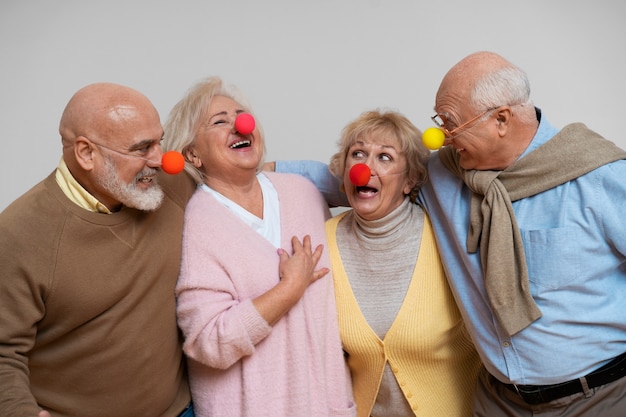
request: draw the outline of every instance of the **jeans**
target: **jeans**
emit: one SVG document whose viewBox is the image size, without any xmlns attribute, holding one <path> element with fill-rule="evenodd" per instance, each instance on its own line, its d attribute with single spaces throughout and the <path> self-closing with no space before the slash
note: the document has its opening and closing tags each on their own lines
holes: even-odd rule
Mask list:
<svg viewBox="0 0 626 417">
<path fill-rule="evenodd" d="M 195 417 L 193 405 L 191 402 L 179 415 L 178 417 Z"/>
</svg>

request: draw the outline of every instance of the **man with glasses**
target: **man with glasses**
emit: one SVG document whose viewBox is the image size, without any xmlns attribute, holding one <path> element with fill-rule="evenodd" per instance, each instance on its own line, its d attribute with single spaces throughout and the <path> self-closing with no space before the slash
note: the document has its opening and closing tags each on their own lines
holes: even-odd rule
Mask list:
<svg viewBox="0 0 626 417">
<path fill-rule="evenodd" d="M 531 103 L 529 83 L 524 72 L 495 53 L 479 52 L 464 58 L 445 75 L 437 93 L 434 119 L 444 132 L 446 146 L 434 155 L 429 166 L 430 183 L 423 188 L 422 199 L 433 220 L 441 253 L 452 288 L 485 366 L 476 393 L 475 416 L 529 416 L 531 411 L 548 411 L 560 416 L 623 416 L 626 404 L 626 317 L 622 306 L 626 293 L 626 225 L 620 213 L 626 197 L 626 153 L 579 122 L 557 130 Z"/>
<path fill-rule="evenodd" d="M 480 51 L 461 60 L 444 77 L 437 93 L 434 120 L 445 133 L 445 147 L 432 155 L 429 165 L 429 181 L 421 190 L 420 200 L 430 214 L 451 288 L 485 366 L 475 393 L 475 417 L 547 415 L 623 417 L 626 406 L 626 325 L 623 303 L 626 298 L 626 224 L 622 214 L 626 193 L 626 153 L 579 122 L 555 129 L 531 102 L 529 82 L 524 72 L 497 54 Z M 334 206 L 345 203 L 334 189 L 325 169 L 310 162 L 276 162 L 276 170 L 300 173 L 314 181 Z"/>
<path fill-rule="evenodd" d="M 163 131 L 157 111 L 147 98 L 137 91 L 116 84 L 98 83 L 82 88 L 71 98 L 62 115 L 60 126 L 63 153 L 58 169 L 0 213 L 0 413 L 3 417 L 112 416 L 193 416 L 180 335 L 176 323 L 174 290 L 179 272 L 184 206 L 194 190 L 194 184 L 188 176 L 169 177 L 160 171 L 162 152 L 160 144 Z"/>
</svg>

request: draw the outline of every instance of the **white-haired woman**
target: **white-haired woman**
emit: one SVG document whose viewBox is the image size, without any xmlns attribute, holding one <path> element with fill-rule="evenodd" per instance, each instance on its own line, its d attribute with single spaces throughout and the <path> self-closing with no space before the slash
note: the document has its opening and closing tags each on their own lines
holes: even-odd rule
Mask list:
<svg viewBox="0 0 626 417">
<path fill-rule="evenodd" d="M 173 109 L 165 126 L 164 148 L 181 151 L 186 159 L 186 169 L 192 173 L 199 185 L 185 212 L 181 273 L 176 290 L 179 323 L 185 337 L 184 350 L 188 357 L 190 380 L 196 416 L 355 416 L 350 385 L 339 337 L 332 278 L 329 274 L 329 260 L 321 245 L 325 242 L 324 223 L 330 213 L 324 199 L 311 183 L 295 175 L 260 172 L 264 151 L 264 137 L 258 124 L 252 132 L 243 134 L 234 129 L 234 121 L 240 113 L 253 113 L 240 94 L 215 77 L 196 83 Z"/>
</svg>

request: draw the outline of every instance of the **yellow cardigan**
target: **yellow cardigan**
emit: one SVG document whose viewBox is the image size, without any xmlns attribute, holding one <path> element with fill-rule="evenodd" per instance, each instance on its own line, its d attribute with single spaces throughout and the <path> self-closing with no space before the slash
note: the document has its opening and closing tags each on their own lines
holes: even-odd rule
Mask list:
<svg viewBox="0 0 626 417">
<path fill-rule="evenodd" d="M 372 330 L 361 313 L 342 263 L 336 239 L 337 225 L 346 212 L 326 221 L 328 247 L 334 279 L 341 338 L 351 373 L 358 417 L 369 417 L 376 398 L 387 360 L 405 396 L 416 416 L 431 417 L 471 416 L 473 394 L 480 363 L 479 358 L 468 335 L 446 280 L 435 242 L 429 218 L 425 216 L 419 254 L 406 297 L 390 329 L 382 341 Z"/>
</svg>

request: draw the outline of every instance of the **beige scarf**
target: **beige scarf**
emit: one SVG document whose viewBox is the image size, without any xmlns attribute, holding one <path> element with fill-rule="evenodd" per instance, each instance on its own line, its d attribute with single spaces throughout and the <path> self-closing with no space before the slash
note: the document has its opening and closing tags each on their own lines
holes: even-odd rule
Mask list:
<svg viewBox="0 0 626 417">
<path fill-rule="evenodd" d="M 468 252 L 476 253 L 480 241 L 481 262 L 488 297 L 499 322 L 511 337 L 542 316 L 530 293 L 527 268 L 523 244 L 511 202 L 537 194 L 572 180 L 608 163 L 626 158 L 626 152 L 580 123 L 576 123 L 567 126 L 550 140 L 503 171 L 493 171 L 463 170 L 459 165 L 457 152 L 449 145 L 438 152 L 443 164 L 473 191 L 470 212 L 470 224 L 466 243 Z"/>
</svg>

